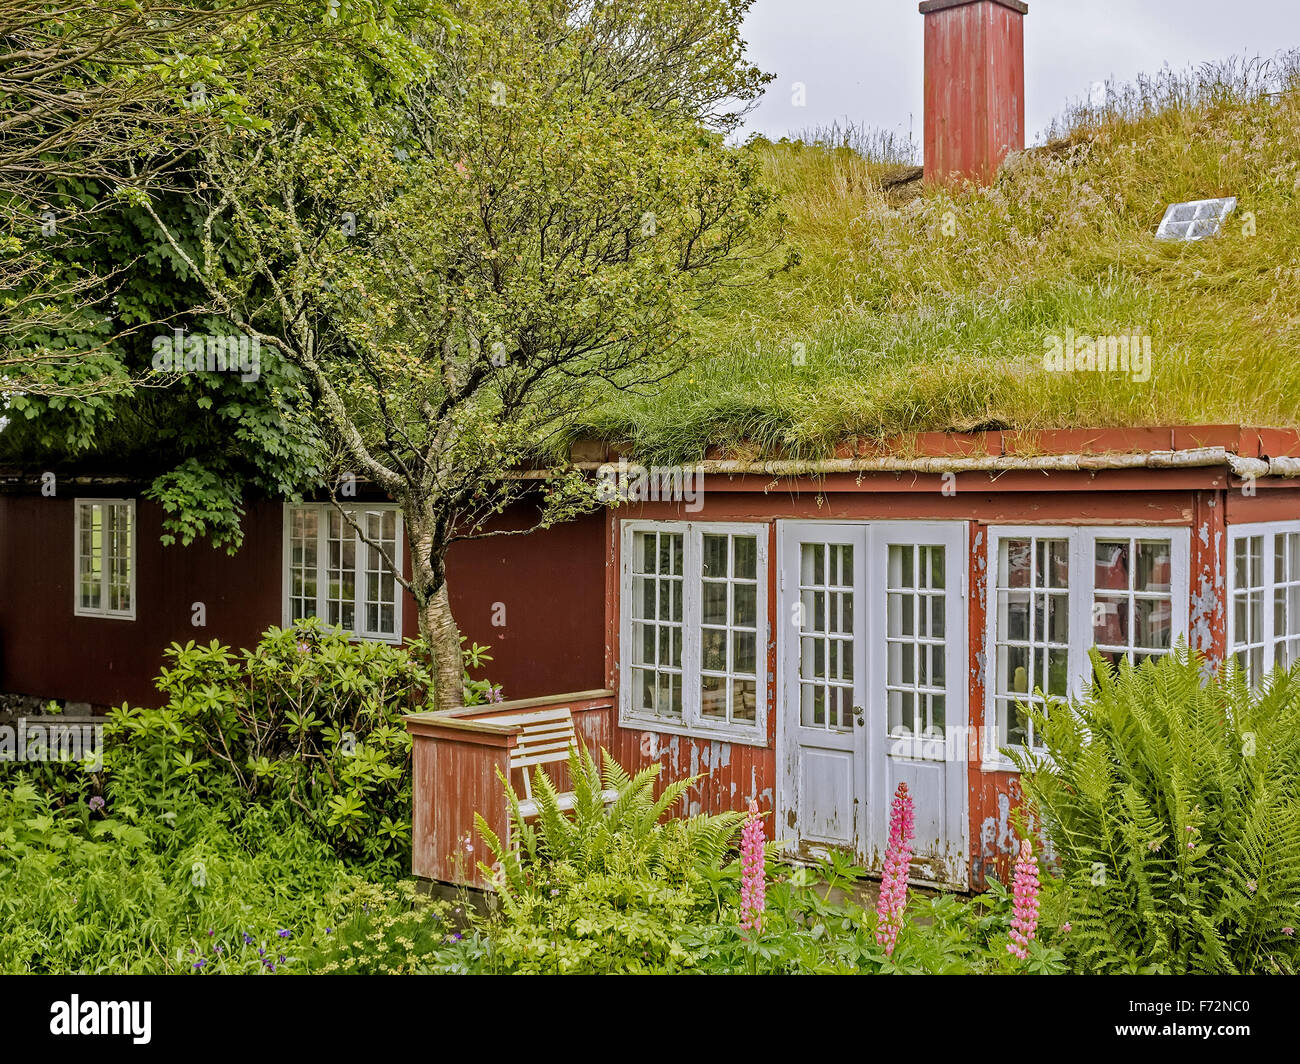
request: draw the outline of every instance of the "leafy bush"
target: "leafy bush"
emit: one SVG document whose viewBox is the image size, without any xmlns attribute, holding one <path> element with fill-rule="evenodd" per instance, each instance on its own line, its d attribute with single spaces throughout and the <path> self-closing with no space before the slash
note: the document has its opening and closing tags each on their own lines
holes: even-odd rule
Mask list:
<svg viewBox="0 0 1300 1064">
<path fill-rule="evenodd" d="M 154 973 L 294 970 L 296 946 L 326 914 L 321 898 L 350 880 L 346 867 L 303 826 L 287 803 L 245 806 L 201 800 L 191 791 L 174 793 L 164 805 L 135 804 L 110 792 L 109 800 L 58 807 L 22 775 L 0 789 L 0 971 L 7 973 Z"/>
<path fill-rule="evenodd" d="M 443 953 L 451 953 L 462 935 L 449 932 L 452 905 L 421 891 L 411 879 L 391 886 L 374 883 L 355 883 L 333 893 L 326 901 L 327 908 L 335 913 L 335 924 L 326 928 L 304 959 L 304 970 L 313 974 L 407 974 L 428 972 Z M 452 958 L 447 955 L 445 965 L 452 965 Z"/>
<path fill-rule="evenodd" d="M 761 932 L 739 927 L 741 867 L 732 850 L 743 815 L 669 817 L 694 779 L 671 782 L 656 799 L 653 786 L 661 766 L 653 765 L 631 777 L 605 753 L 603 774 L 589 754 L 573 751 L 569 767 L 576 801 L 570 815 L 560 809 L 554 786 L 543 772 L 536 773 L 537 818 L 522 819 L 516 795 L 506 786 L 516 847 L 506 848 L 481 819 L 477 823 L 496 864 L 482 866 L 497 884 L 496 911 L 472 919 L 472 932 L 443 946 L 425 964 L 431 971 L 559 973 L 854 973 L 1063 972 L 1066 965 L 1047 923 L 1024 964 L 1005 951 L 1012 899 L 1001 886 L 967 903 L 949 895 L 915 901 L 891 958 L 875 940 L 876 915 L 859 903 L 864 871 L 838 855 L 813 868 L 792 868 L 775 860 L 775 846 L 768 846 L 767 899 Z M 616 792 L 607 805 L 601 791 Z"/>
<path fill-rule="evenodd" d="M 135 759 L 139 779 L 151 775 L 163 793 L 190 780 L 208 787 L 214 779 L 233 782 L 245 796 L 265 801 L 282 800 L 295 806 L 308 824 L 342 856 L 367 860 L 390 858 L 395 871 L 406 864 L 410 839 L 410 738 L 400 718 L 421 709 L 433 683 L 425 647 L 417 640 L 400 647 L 373 641 L 354 641 L 337 629 L 309 619 L 287 629 L 271 628 L 253 649 L 235 652 L 215 641 L 206 646 L 173 644 L 166 652 L 169 662 L 156 683 L 166 702 L 158 709 L 122 707 L 110 716 L 107 734 L 120 745 L 111 751 L 110 768 Z M 471 681 L 467 673 L 466 694 L 469 703 L 495 693 L 485 681 Z M 476 644 L 466 651 L 467 669 L 492 659 Z"/>
<path fill-rule="evenodd" d="M 1027 794 L 1045 819 L 1067 888 L 1066 905 L 1072 932 L 1062 940 L 1075 967 L 1088 971 L 1148 971 L 1181 973 L 1291 972 L 1300 967 L 1295 928 L 1300 925 L 1300 674 L 1276 673 L 1261 692 L 1251 693 L 1235 666 L 1205 684 L 1201 659 L 1184 649 L 1136 668 L 1126 662 L 1116 671 L 1094 655 L 1097 679 L 1090 696 L 1072 712 L 1033 710 L 1036 732 L 1044 737 L 1047 757 L 1017 756 Z"/>
<path fill-rule="evenodd" d="M 569 765 L 576 800 L 570 817 L 560 809 L 556 790 L 544 772 L 537 771 L 534 793 L 539 809 L 536 819 L 524 820 L 515 794 L 506 784 L 517 848 L 507 848 L 478 817 L 478 828 L 497 863 L 498 912 L 481 926 L 489 941 L 492 970 L 511 972 L 596 973 L 672 972 L 692 968 L 695 959 L 678 939 L 684 927 L 717 919 L 723 910 L 712 884 L 713 873 L 732 848 L 742 817 L 739 813 L 662 819 L 682 798 L 694 779 L 671 781 L 656 800 L 653 784 L 662 766 L 651 765 L 631 777 L 605 753 L 603 774 L 590 754 L 571 751 Z M 616 798 L 606 806 L 603 791 L 616 791 Z"/>
</svg>

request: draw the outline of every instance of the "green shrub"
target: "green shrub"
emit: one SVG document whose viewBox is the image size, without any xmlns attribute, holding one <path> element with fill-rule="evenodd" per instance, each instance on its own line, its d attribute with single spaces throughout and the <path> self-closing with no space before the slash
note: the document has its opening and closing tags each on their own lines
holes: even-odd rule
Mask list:
<svg viewBox="0 0 1300 1064">
<path fill-rule="evenodd" d="M 220 644 L 171 646 L 157 686 L 166 701 L 157 709 L 122 707 L 109 717 L 110 771 L 133 761 L 137 780 L 152 780 L 161 794 L 188 782 L 207 788 L 233 783 L 245 797 L 265 801 L 283 800 L 297 808 L 306 822 L 342 856 L 360 860 L 390 859 L 394 872 L 408 864 L 411 802 L 410 738 L 402 722 L 403 715 L 422 710 L 433 682 L 424 645 L 414 640 L 401 647 L 374 641 L 353 641 L 339 630 L 310 619 L 287 629 L 271 628 L 253 649 L 236 652 Z M 466 700 L 470 703 L 494 693 L 485 681 L 472 681 L 466 675 Z M 476 644 L 466 651 L 467 669 L 492 659 Z"/>
<path fill-rule="evenodd" d="M 452 903 L 433 898 L 419 889 L 413 880 L 404 880 L 392 886 L 357 882 L 332 893 L 326 900 L 326 908 L 334 914 L 333 923 L 316 937 L 314 946 L 304 955 L 303 970 L 312 974 L 409 974 L 426 972 L 437 966 L 441 954 L 453 952 L 462 935 L 450 931 Z M 445 963 L 453 963 L 450 954 Z"/>
<path fill-rule="evenodd" d="M 1066 908 L 1072 931 L 1061 940 L 1076 969 L 1101 972 L 1142 970 L 1175 973 L 1293 972 L 1300 961 L 1295 929 L 1300 923 L 1300 674 L 1276 673 L 1261 692 L 1251 692 L 1234 666 L 1205 684 L 1201 659 L 1184 650 L 1136 668 L 1124 662 L 1117 672 L 1094 654 L 1097 680 L 1089 697 L 1073 710 L 1033 711 L 1036 733 L 1043 735 L 1047 757 L 1016 756 L 1028 797 L 1045 820 L 1066 886 Z"/>
<path fill-rule="evenodd" d="M 0 787 L 0 973 L 186 973 L 295 971 L 299 943 L 312 938 L 329 912 L 322 899 L 351 881 L 347 868 L 305 828 L 287 802 L 247 806 L 198 798 L 192 789 L 178 791 L 162 806 L 133 803 L 111 791 L 106 803 L 57 806 L 22 775 Z"/>
<path fill-rule="evenodd" d="M 506 785 L 518 847 L 507 849 L 479 817 L 477 825 L 498 866 L 487 871 L 496 876 L 499 911 L 479 926 L 490 941 L 490 966 L 497 971 L 528 973 L 623 973 L 680 971 L 694 967 L 694 957 L 679 939 L 684 927 L 718 919 L 723 910 L 712 884 L 713 874 L 734 844 L 742 814 L 663 818 L 682 798 L 694 779 L 670 782 L 656 800 L 653 783 L 662 766 L 652 765 L 631 777 L 605 753 L 603 776 L 590 754 L 571 751 L 569 766 L 576 801 L 570 816 L 560 810 L 554 786 L 539 769 L 533 791 L 540 809 L 535 819 L 523 820 L 515 793 Z M 615 790 L 618 796 L 607 806 L 601 793 Z"/>
</svg>

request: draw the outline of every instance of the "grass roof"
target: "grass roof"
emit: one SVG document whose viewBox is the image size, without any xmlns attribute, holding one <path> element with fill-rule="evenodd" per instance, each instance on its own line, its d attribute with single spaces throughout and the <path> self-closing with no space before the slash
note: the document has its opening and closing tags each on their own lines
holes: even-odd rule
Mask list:
<svg viewBox="0 0 1300 1064">
<path fill-rule="evenodd" d="M 752 144 L 782 194 L 800 264 L 743 286 L 722 286 L 694 324 L 692 367 L 648 395 L 614 395 L 583 427 L 600 438 L 628 442 L 642 459 L 692 460 L 713 446 L 742 455 L 825 456 L 849 436 L 883 440 L 911 431 L 1237 423 L 1289 427 L 1300 425 L 1300 52 L 1272 62 L 1232 62 L 1186 75 L 1167 74 L 1111 93 L 1106 108 L 1069 113 L 1053 130 L 1047 145 L 1010 157 L 992 188 L 927 188 L 903 204 L 881 182 L 892 161 L 859 138 Z M 1136 381 L 1131 373 L 1049 373 L 1042 363 L 1048 336 L 1143 334 L 1152 337 L 1151 379 Z M 1153 236 L 1169 203 L 1233 195 L 1240 201 L 1221 236 L 1196 243 L 1158 242 Z"/>
</svg>

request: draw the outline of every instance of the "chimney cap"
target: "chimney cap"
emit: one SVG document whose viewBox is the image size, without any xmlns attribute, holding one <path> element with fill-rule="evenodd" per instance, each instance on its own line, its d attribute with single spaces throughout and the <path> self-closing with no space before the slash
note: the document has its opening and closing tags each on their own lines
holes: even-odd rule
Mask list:
<svg viewBox="0 0 1300 1064">
<path fill-rule="evenodd" d="M 919 9 L 922 14 L 928 14 L 973 3 L 982 2 L 984 0 L 925 0 L 919 5 Z M 1029 12 L 1028 4 L 1019 0 L 988 0 L 988 2 L 996 3 L 1023 15 Z"/>
</svg>

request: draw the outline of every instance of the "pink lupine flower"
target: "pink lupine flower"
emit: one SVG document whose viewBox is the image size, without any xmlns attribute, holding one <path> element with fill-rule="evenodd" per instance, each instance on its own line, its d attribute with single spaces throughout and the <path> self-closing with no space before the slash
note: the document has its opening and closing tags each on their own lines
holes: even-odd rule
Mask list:
<svg viewBox="0 0 1300 1064">
<path fill-rule="evenodd" d="M 907 878 L 912 852 L 914 821 L 913 802 L 905 783 L 900 783 L 891 806 L 890 832 L 877 907 L 878 919 L 876 933 L 877 943 L 884 946 L 887 956 L 892 956 L 902 924 L 907 894 Z"/>
<path fill-rule="evenodd" d="M 1010 935 L 1011 941 L 1007 947 L 1008 951 L 1023 961 L 1027 958 L 1029 943 L 1034 940 L 1038 920 L 1039 898 L 1039 875 L 1037 859 L 1032 853 L 1030 841 L 1026 839 L 1021 842 L 1020 853 L 1015 867 L 1013 885 L 1014 909 Z"/>
<path fill-rule="evenodd" d="M 758 933 L 762 931 L 762 921 L 765 904 L 765 839 L 762 821 L 756 801 L 751 799 L 748 806 L 748 815 L 743 827 L 741 842 L 742 876 L 740 928 Z"/>
</svg>

